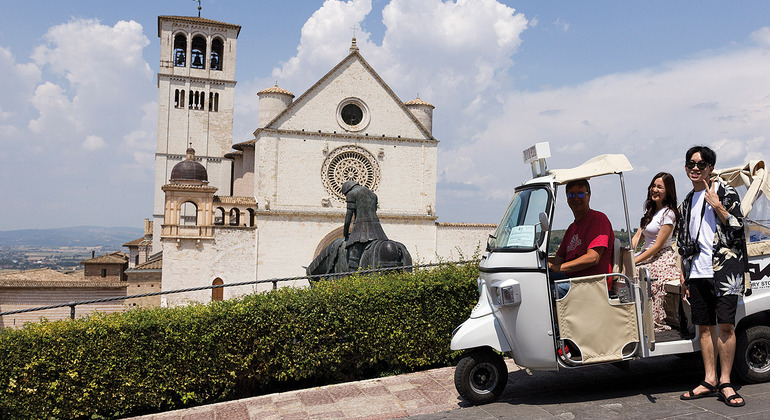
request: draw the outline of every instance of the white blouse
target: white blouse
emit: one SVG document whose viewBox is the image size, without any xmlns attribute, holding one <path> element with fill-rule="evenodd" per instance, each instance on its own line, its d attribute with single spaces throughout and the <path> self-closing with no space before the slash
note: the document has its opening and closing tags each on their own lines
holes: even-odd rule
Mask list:
<svg viewBox="0 0 770 420">
<path fill-rule="evenodd" d="M 655 213 L 655 214 L 642 232 L 644 239 L 644 250 L 648 249 L 654 245 L 658 235 L 662 226 L 671 224 L 672 228 L 675 224 L 675 216 L 674 211 L 667 207 L 663 207 Z M 663 247 L 671 246 L 673 235 L 669 235 Z"/>
</svg>

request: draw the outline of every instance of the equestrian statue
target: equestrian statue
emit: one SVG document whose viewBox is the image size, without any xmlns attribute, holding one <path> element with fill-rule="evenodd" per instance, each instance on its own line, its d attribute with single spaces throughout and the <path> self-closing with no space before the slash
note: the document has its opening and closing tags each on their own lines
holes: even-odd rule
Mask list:
<svg viewBox="0 0 770 420">
<path fill-rule="evenodd" d="M 384 232 L 376 214 L 378 199 L 376 194 L 366 187 L 359 185 L 356 181 L 348 180 L 342 186 L 341 191 L 346 196 L 347 210 L 343 230 L 344 238 L 338 238 L 322 250 L 306 269 L 308 276 L 349 272 L 365 269 L 411 266 L 413 262 L 408 251 L 402 243 L 389 240 Z M 411 267 L 406 270 L 411 271 Z"/>
</svg>

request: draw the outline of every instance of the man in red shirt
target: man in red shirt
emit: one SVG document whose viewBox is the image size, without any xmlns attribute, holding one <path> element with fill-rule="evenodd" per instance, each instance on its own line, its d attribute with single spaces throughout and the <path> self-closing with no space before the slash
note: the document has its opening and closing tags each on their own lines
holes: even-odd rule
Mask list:
<svg viewBox="0 0 770 420">
<path fill-rule="evenodd" d="M 568 228 L 555 256 L 549 258 L 549 268 L 554 279 L 579 277 L 600 274 L 612 273 L 613 246 L 615 239 L 611 224 L 606 215 L 590 208 L 590 185 L 586 179 L 569 181 L 566 186 L 568 204 L 573 213 L 575 220 Z M 569 288 L 569 283 L 561 283 L 559 287 L 559 296 L 563 297 Z M 612 281 L 608 278 L 608 289 Z"/>
</svg>

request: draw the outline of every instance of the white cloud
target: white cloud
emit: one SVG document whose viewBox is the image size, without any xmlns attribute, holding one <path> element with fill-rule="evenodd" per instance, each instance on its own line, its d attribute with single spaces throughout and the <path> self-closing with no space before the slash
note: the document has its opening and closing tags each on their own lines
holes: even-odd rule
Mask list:
<svg viewBox="0 0 770 420">
<path fill-rule="evenodd" d="M 105 142 L 100 136 L 88 135 L 82 145 L 83 150 L 92 151 L 102 149 L 105 147 Z"/>
<path fill-rule="evenodd" d="M 770 48 L 770 27 L 764 27 L 755 31 L 751 34 L 751 38 L 759 45 L 765 48 Z"/>
<path fill-rule="evenodd" d="M 571 167 L 601 153 L 625 153 L 636 168 L 626 179 L 632 214 L 637 213 L 649 177 L 659 170 L 669 171 L 681 180 L 683 154 L 693 144 L 709 144 L 718 154 L 718 167 L 736 166 L 768 149 L 770 139 L 764 133 L 770 133 L 770 91 L 764 87 L 770 70 L 770 55 L 760 49 L 742 49 L 701 58 L 669 63 L 666 67 L 604 76 L 576 86 L 532 92 L 511 92 L 504 100 L 505 114 L 491 120 L 485 129 L 477 134 L 474 143 L 451 150 L 443 150 L 440 155 L 440 174 L 449 183 L 470 180 L 480 188 L 475 201 L 470 202 L 477 215 L 486 214 L 485 221 L 494 221 L 499 215 L 487 211 L 491 206 L 500 213 L 506 204 L 502 201 L 490 206 L 489 201 L 529 177 L 529 169 L 522 164 L 521 150 L 537 142 L 549 140 L 553 157 L 549 161 L 549 167 Z M 614 212 L 615 220 L 622 220 L 616 205 L 610 210 L 605 202 L 605 209 Z M 681 195 L 690 188 L 685 182 L 678 185 Z M 485 179 L 484 184 L 476 184 L 475 179 Z M 467 165 L 469 158 L 475 165 Z M 453 191 L 442 191 L 450 196 Z"/>
</svg>

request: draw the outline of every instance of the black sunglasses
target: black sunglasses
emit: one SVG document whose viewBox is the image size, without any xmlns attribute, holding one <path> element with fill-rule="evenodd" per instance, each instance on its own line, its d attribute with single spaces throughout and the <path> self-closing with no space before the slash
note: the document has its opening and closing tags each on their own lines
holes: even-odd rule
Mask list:
<svg viewBox="0 0 770 420">
<path fill-rule="evenodd" d="M 688 161 L 685 165 L 688 169 L 692 169 L 697 166 L 698 170 L 703 170 L 710 165 L 707 162 L 703 161 L 696 162 L 692 160 Z"/>
<path fill-rule="evenodd" d="M 590 193 L 586 192 L 579 192 L 577 193 L 567 193 L 567 197 L 571 199 L 576 197 L 583 199 L 581 198 L 586 198 L 584 197 Z"/>
</svg>

